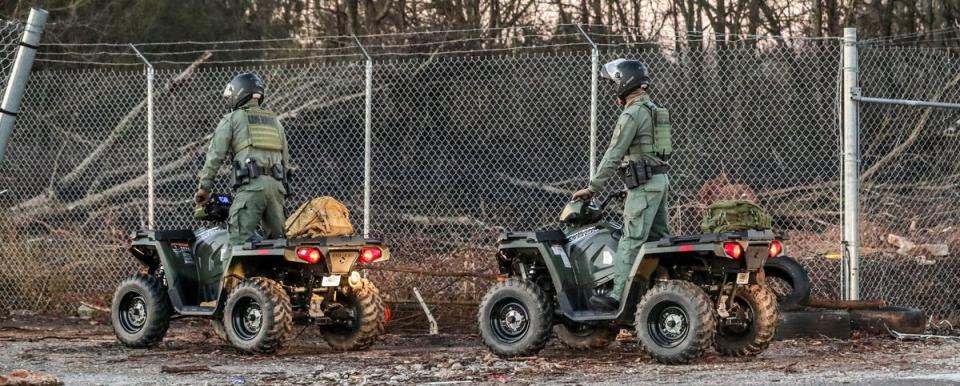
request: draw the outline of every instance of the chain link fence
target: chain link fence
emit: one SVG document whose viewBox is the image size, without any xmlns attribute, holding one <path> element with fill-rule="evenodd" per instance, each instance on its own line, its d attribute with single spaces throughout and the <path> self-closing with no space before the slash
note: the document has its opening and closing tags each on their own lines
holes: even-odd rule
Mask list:
<svg viewBox="0 0 960 386">
<path fill-rule="evenodd" d="M 384 239 L 394 252 L 393 261 L 368 272 L 389 302 L 401 310 L 414 299 L 412 288 L 417 287 L 448 327 L 472 320 L 476 303 L 493 278 L 495 241 L 499 231 L 557 227 L 558 213 L 573 191 L 587 184 L 590 157 L 591 53 L 588 45 L 560 44 L 547 48 L 373 56 L 370 234 Z M 789 234 L 788 252 L 808 266 L 817 296 L 837 298 L 840 292 L 841 157 L 839 111 L 841 42 L 835 38 L 750 41 L 721 49 L 675 49 L 603 44 L 599 49 L 601 62 L 618 57 L 638 58 L 649 64 L 654 74 L 653 97 L 673 112 L 677 151 L 672 162 L 671 221 L 674 233 L 698 233 L 703 207 L 722 198 L 756 199 L 774 215 L 776 230 Z M 128 232 L 146 224 L 146 76 L 140 67 L 96 67 L 80 69 L 38 68 L 30 79 L 23 110 L 3 167 L 0 221 L 0 310 L 70 311 L 81 301 L 107 304 L 117 282 L 138 268 L 126 250 Z M 365 72 L 361 56 L 310 60 L 307 64 L 261 64 L 244 68 L 213 63 L 176 64 L 158 68 L 155 86 L 156 158 L 156 224 L 163 229 L 203 227 L 192 219 L 191 197 L 209 137 L 227 108 L 218 94 L 234 74 L 251 70 L 266 78 L 268 106 L 281 114 L 298 172 L 291 208 L 314 196 L 331 195 L 346 203 L 358 228 L 363 214 Z M 918 180 L 932 187 L 950 183 L 938 173 L 957 169 L 956 149 L 929 132 L 906 151 L 891 156 L 924 165 L 864 176 L 864 230 L 871 233 L 873 224 L 926 243 L 909 229 L 931 236 L 933 213 L 947 207 L 942 225 L 956 219 L 955 192 L 944 188 L 936 198 L 919 185 L 906 190 L 899 186 Z M 932 288 L 911 279 L 928 269 L 930 281 L 960 270 L 940 259 L 934 265 L 918 265 L 893 253 L 892 258 L 864 258 L 864 297 L 884 297 L 892 303 L 921 307 L 944 317 L 958 307 L 942 305 L 946 290 L 960 287 L 953 276 Z M 923 99 L 926 86 L 942 87 L 955 70 L 931 56 L 930 62 L 905 65 L 879 52 L 863 54 L 864 88 L 883 85 L 889 67 L 928 72 L 923 84 L 909 84 L 891 94 L 910 90 Z M 915 124 L 923 112 L 906 109 L 882 112 L 874 121 L 864 108 L 864 168 L 888 154 L 902 128 L 889 123 Z M 600 85 L 597 158 L 601 157 L 619 112 L 608 86 Z M 884 205 L 893 197 L 907 197 L 917 203 L 892 212 Z M 894 268 L 903 270 L 904 284 L 892 286 L 888 278 Z M 400 319 L 419 323 L 420 311 L 394 314 Z M 891 220 L 916 217 L 917 226 Z M 227 190 L 226 167 L 218 189 Z M 892 252 L 890 246 L 877 242 L 877 251 Z M 904 51 L 905 64 L 918 59 Z M 948 114 L 936 123 L 950 126 Z M 939 158 L 925 151 L 942 150 Z"/>
<path fill-rule="evenodd" d="M 862 103 L 860 112 L 861 144 L 861 241 L 863 246 L 861 264 L 863 297 L 883 299 L 891 304 L 920 306 L 935 316 L 955 320 L 960 318 L 960 254 L 960 125 L 960 112 L 954 110 Z M 861 86 L 864 96 L 942 102 L 960 101 L 960 64 L 956 53 L 949 50 L 865 43 L 860 52 Z"/>
<path fill-rule="evenodd" d="M 9 74 L 14 62 L 19 43 L 20 38 L 23 32 L 23 25 L 19 22 L 7 20 L 0 18 L 0 95 L 3 95 L 6 87 Z"/>
</svg>

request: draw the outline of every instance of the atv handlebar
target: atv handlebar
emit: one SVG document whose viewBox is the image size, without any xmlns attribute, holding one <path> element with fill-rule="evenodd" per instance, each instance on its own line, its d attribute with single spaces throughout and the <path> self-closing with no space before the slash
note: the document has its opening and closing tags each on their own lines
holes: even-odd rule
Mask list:
<svg viewBox="0 0 960 386">
<path fill-rule="evenodd" d="M 600 203 L 599 208 L 600 211 L 603 212 L 611 201 L 616 198 L 620 198 L 621 199 L 625 197 L 627 193 L 627 190 L 621 190 L 621 191 L 609 195 Z"/>
</svg>

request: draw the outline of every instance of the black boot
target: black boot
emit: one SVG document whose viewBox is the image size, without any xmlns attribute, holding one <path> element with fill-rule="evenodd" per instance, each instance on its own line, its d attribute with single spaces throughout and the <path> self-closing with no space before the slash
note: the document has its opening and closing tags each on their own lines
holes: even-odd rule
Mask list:
<svg viewBox="0 0 960 386">
<path fill-rule="evenodd" d="M 590 304 L 596 309 L 604 311 L 614 311 L 619 309 L 620 303 L 619 299 L 612 297 L 608 295 L 593 295 L 589 300 Z"/>
</svg>

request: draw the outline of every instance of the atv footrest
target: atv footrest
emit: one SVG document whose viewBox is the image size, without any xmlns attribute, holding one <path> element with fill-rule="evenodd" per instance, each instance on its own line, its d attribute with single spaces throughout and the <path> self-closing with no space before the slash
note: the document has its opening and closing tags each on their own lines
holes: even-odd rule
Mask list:
<svg viewBox="0 0 960 386">
<path fill-rule="evenodd" d="M 177 311 L 179 314 L 187 316 L 201 316 L 212 315 L 216 310 L 216 308 L 211 308 L 195 306 L 185 306 L 181 309 Z"/>
</svg>

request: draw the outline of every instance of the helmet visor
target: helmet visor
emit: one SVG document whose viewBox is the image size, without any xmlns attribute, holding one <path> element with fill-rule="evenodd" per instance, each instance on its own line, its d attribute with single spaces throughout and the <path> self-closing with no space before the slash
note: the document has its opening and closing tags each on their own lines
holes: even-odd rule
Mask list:
<svg viewBox="0 0 960 386">
<path fill-rule="evenodd" d="M 619 69 L 620 64 L 621 64 L 627 60 L 620 58 L 604 64 L 600 72 L 601 78 L 608 80 L 612 82 L 617 83 L 621 79 L 623 75 Z"/>
</svg>

